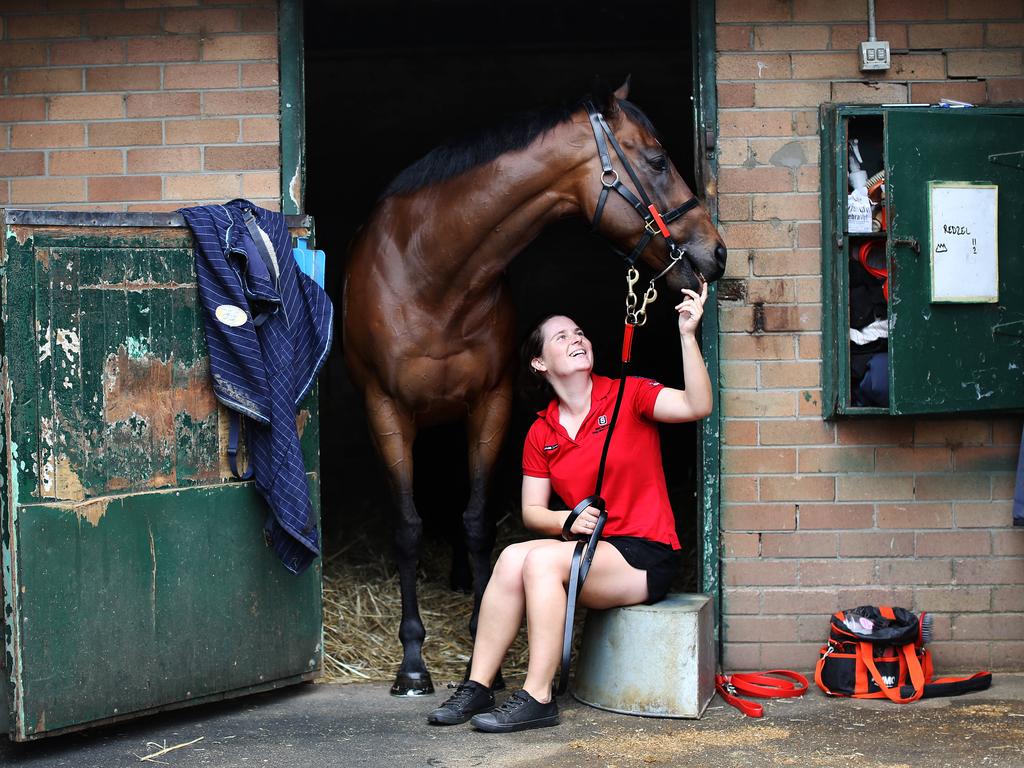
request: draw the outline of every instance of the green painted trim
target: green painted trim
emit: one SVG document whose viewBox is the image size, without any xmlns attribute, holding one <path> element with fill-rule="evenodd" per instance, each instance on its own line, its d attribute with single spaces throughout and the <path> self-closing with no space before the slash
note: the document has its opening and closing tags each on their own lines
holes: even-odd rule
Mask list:
<svg viewBox="0 0 1024 768">
<path fill-rule="evenodd" d="M 719 644 L 722 611 L 720 510 L 721 506 L 721 425 L 720 344 L 717 296 L 717 284 L 709 288 L 708 307 L 702 325 L 702 342 L 705 360 L 712 383 L 715 406 L 711 415 L 702 421 L 700 435 L 700 487 L 703 512 L 701 551 L 701 591 L 712 596 L 715 603 L 715 636 Z M 716 226 L 718 222 L 717 195 L 717 153 L 709 141 L 718 137 L 715 62 L 715 0 L 698 0 L 692 6 L 693 49 L 694 53 L 693 82 L 696 168 L 698 185 L 706 191 L 705 204 Z"/>
<path fill-rule="evenodd" d="M 281 186 L 282 212 L 286 214 L 299 214 L 303 212 L 306 179 L 305 134 L 303 0 L 280 0 L 279 11 L 279 45 L 281 112 L 280 140 L 281 144 Z"/>
</svg>

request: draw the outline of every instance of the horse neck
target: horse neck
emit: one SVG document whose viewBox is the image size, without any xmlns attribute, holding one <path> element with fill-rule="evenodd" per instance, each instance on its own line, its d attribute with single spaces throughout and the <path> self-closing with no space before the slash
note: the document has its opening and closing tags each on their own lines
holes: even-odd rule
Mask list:
<svg viewBox="0 0 1024 768">
<path fill-rule="evenodd" d="M 580 140 L 581 126 L 575 121 L 560 124 L 519 151 L 505 154 L 493 161 L 427 190 L 422 206 L 417 205 L 409 213 L 417 220 L 415 239 L 421 244 L 414 256 L 420 269 L 426 267 L 434 283 L 448 293 L 459 291 L 469 294 L 495 289 L 507 265 L 554 220 L 580 213 L 581 207 L 576 191 L 578 174 L 593 152 L 592 145 Z"/>
</svg>

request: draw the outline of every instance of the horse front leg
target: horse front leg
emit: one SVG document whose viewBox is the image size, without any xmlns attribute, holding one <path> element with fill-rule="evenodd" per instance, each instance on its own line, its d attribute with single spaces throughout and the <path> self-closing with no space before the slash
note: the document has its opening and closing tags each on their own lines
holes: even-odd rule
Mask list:
<svg viewBox="0 0 1024 768">
<path fill-rule="evenodd" d="M 481 601 L 490 576 L 490 558 L 495 536 L 494 522 L 486 514 L 487 495 L 494 468 L 502 447 L 509 422 L 512 402 L 512 384 L 510 379 L 504 379 L 495 390 L 485 394 L 479 403 L 470 413 L 467 425 L 470 473 L 470 496 L 463 518 L 465 538 L 473 574 L 474 605 L 470 623 L 470 634 L 475 640 Z M 492 687 L 499 690 L 505 686 L 499 669 Z"/>
<path fill-rule="evenodd" d="M 400 580 L 402 616 L 399 631 L 399 638 L 403 647 L 403 659 L 389 693 L 396 696 L 419 696 L 435 693 L 432 681 L 422 657 L 422 645 L 425 638 L 425 629 L 419 614 L 416 581 L 421 544 L 423 524 L 414 504 L 413 493 L 413 463 L 412 448 L 416 435 L 416 427 L 413 420 L 395 400 L 381 393 L 367 394 L 367 413 L 371 434 L 378 452 L 385 465 L 396 506 L 397 513 L 394 537 L 395 550 Z"/>
</svg>

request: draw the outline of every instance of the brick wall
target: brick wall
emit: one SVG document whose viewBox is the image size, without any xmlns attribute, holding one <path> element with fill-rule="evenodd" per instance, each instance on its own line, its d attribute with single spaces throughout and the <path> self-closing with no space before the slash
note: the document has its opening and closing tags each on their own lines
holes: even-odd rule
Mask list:
<svg viewBox="0 0 1024 768">
<path fill-rule="evenodd" d="M 0 205 L 80 210 L 155 211 L 243 196 L 278 210 L 280 205 L 278 46 L 275 0 L 57 0 L 3 0 L 0 14 Z"/>
<path fill-rule="evenodd" d="M 893 67 L 869 81 L 859 72 L 857 46 L 867 38 L 866 3 L 813 0 L 717 0 L 717 58 L 721 223 L 730 254 L 725 293 L 746 298 L 720 302 L 722 336 L 724 663 L 727 668 L 813 667 L 832 610 L 883 601 L 936 614 L 935 657 L 941 671 L 1021 668 L 1024 651 L 1024 530 L 1012 529 L 1011 501 L 1022 422 L 1016 418 L 822 420 L 820 403 L 821 287 L 817 109 L 820 102 L 934 102 L 943 96 L 980 104 L 1024 100 L 1024 4 L 1019 0 L 915 0 L 876 3 L 878 39 L 890 41 Z"/>
</svg>

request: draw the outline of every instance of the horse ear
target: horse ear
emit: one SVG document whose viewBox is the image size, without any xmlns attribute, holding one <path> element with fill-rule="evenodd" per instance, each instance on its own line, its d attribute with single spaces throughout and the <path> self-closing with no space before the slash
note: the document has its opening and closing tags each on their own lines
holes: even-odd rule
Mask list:
<svg viewBox="0 0 1024 768">
<path fill-rule="evenodd" d="M 630 89 L 631 75 L 628 75 L 622 85 L 614 91 L 614 97 L 619 100 L 624 100 L 628 98 L 629 90 Z"/>
</svg>

